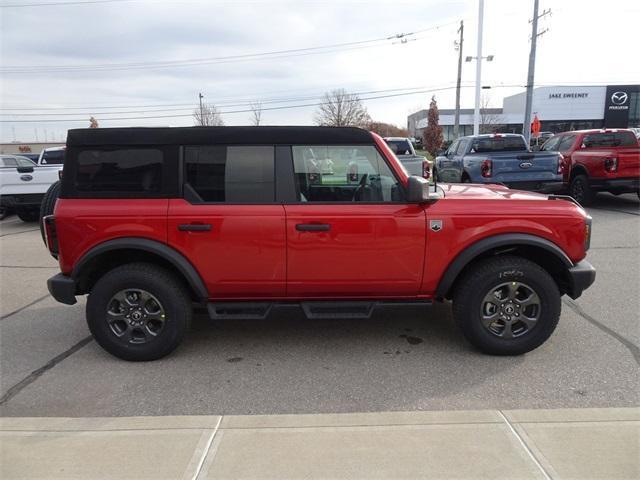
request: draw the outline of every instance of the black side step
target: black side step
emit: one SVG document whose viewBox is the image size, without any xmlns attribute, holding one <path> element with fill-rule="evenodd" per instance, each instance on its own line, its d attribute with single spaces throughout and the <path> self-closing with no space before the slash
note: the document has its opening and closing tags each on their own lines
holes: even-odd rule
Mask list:
<svg viewBox="0 0 640 480">
<path fill-rule="evenodd" d="M 432 304 L 431 300 L 382 300 L 380 301 L 319 301 L 291 302 L 212 302 L 207 304 L 207 309 L 211 319 L 265 319 L 273 308 L 295 307 L 300 306 L 308 319 L 369 319 L 376 308 L 388 308 L 424 306 L 428 306 Z"/>
<path fill-rule="evenodd" d="M 305 314 L 308 319 L 325 319 L 348 318 L 362 318 L 367 319 L 371 317 L 373 311 L 378 302 L 356 301 L 311 301 L 309 302 L 301 302 L 300 305 Z"/>
<path fill-rule="evenodd" d="M 216 302 L 207 304 L 207 309 L 211 319 L 265 319 L 269 313 L 273 305 L 271 302 Z"/>
</svg>

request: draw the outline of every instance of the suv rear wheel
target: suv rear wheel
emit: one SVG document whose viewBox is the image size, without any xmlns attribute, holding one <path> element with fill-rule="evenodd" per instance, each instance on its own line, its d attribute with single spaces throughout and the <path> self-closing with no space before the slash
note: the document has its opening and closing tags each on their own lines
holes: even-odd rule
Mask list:
<svg viewBox="0 0 640 480">
<path fill-rule="evenodd" d="M 183 285 L 169 272 L 152 264 L 134 263 L 115 268 L 100 278 L 91 291 L 87 301 L 86 314 L 89 328 L 95 339 L 106 351 L 122 359 L 132 361 L 148 361 L 158 359 L 172 352 L 179 344 L 187 331 L 192 315 L 192 306 L 188 293 Z"/>
<path fill-rule="evenodd" d="M 556 328 L 561 310 L 559 290 L 554 280 L 546 271 L 536 264 L 521 257 L 504 256 L 480 261 L 467 272 L 458 284 L 453 299 L 453 314 L 464 335 L 475 347 L 486 353 L 498 355 L 519 355 L 535 349 L 547 340 Z"/>
</svg>

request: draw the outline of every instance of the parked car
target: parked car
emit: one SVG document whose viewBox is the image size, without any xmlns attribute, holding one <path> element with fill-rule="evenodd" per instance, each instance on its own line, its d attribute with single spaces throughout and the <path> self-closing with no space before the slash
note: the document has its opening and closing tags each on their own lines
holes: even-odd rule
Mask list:
<svg viewBox="0 0 640 480">
<path fill-rule="evenodd" d="M 563 164 L 561 155 L 555 152 L 531 152 L 523 136 L 515 134 L 486 134 L 484 135 L 462 137 L 453 142 L 446 152 L 435 158 L 435 168 L 438 181 L 457 183 L 500 183 L 512 188 L 548 193 L 560 191 L 563 185 Z"/>
<path fill-rule="evenodd" d="M 277 307 L 298 304 L 308 318 L 368 318 L 377 307 L 397 308 L 453 299 L 453 315 L 467 339 L 482 351 L 493 354 L 521 354 L 540 346 L 552 333 L 559 320 L 562 294 L 576 298 L 595 281 L 595 269 L 584 259 L 590 244 L 591 219 L 578 204 L 560 198 L 510 190 L 500 185 L 456 185 L 432 186 L 421 176 L 409 176 L 380 136 L 357 128 L 272 127 L 107 128 L 70 130 L 61 191 L 53 214 L 44 218 L 47 247 L 59 263 L 61 272 L 48 280 L 49 291 L 58 302 L 74 305 L 77 296 L 89 294 L 86 306 L 87 323 L 96 341 L 110 353 L 126 360 L 154 360 L 170 353 L 182 341 L 191 319 L 193 304 L 205 307 L 213 319 L 264 318 Z M 316 158 L 332 157 L 335 175 L 322 176 L 308 159 L 311 148 Z M 348 167 L 354 158 L 366 159 L 371 173 L 358 173 L 357 183 L 349 180 Z"/>
<path fill-rule="evenodd" d="M 57 163 L 59 158 L 64 158 L 64 147 L 54 147 L 45 150 L 40 154 L 38 165 L 25 157 L 3 155 L 3 164 L 7 163 L 6 167 L 0 168 L 0 207 L 9 211 L 14 211 L 19 218 L 26 222 L 36 222 L 40 216 L 40 206 L 45 193 L 53 183 L 59 179 L 59 173 L 62 168 L 62 163 Z M 12 164 L 14 158 L 16 163 Z M 47 164 L 47 159 L 51 164 Z"/>
<path fill-rule="evenodd" d="M 431 176 L 432 163 L 426 157 L 416 154 L 413 144 L 409 138 L 401 137 L 384 137 L 384 140 L 389 146 L 398 159 L 406 169 L 409 174 L 422 176 L 428 180 Z"/>
<path fill-rule="evenodd" d="M 614 194 L 635 193 L 640 197 L 640 145 L 638 139 L 630 129 L 603 129 L 601 130 L 586 130 L 566 132 L 557 135 L 544 144 L 542 150 L 548 152 L 559 152 L 564 156 L 567 167 L 562 179 L 571 196 L 584 205 L 590 205 L 594 200 L 597 192 L 606 191 Z"/>
</svg>

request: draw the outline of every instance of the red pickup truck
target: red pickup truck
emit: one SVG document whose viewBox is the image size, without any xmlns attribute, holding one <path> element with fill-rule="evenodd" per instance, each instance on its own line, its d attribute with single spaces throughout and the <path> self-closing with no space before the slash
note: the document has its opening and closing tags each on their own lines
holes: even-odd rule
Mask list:
<svg viewBox="0 0 640 480">
<path fill-rule="evenodd" d="M 563 155 L 565 163 L 564 176 L 564 183 L 571 196 L 584 205 L 590 205 L 594 200 L 597 192 L 606 191 L 617 195 L 623 193 L 637 193 L 640 199 L 640 147 L 639 140 L 631 130 L 619 129 L 604 129 L 602 130 L 588 130 L 565 132 L 552 137 L 543 145 L 542 150 L 559 152 Z"/>
<path fill-rule="evenodd" d="M 89 328 L 99 344 L 114 355 L 127 360 L 152 360 L 168 354 L 180 343 L 191 320 L 194 304 L 206 308 L 211 319 L 264 318 L 279 306 L 299 305 L 308 318 L 367 318 L 379 307 L 395 308 L 452 299 L 454 317 L 467 339 L 480 350 L 493 354 L 520 354 L 538 347 L 550 336 L 559 320 L 562 294 L 577 298 L 595 279 L 595 269 L 584 259 L 590 243 L 591 219 L 579 205 L 560 198 L 511 190 L 499 185 L 444 185 L 433 188 L 422 176 L 409 176 L 380 136 L 357 128 L 305 127 L 193 127 L 165 128 L 80 129 L 68 132 L 66 161 L 55 211 L 43 219 L 47 247 L 59 262 L 61 272 L 48 280 L 49 291 L 58 302 L 74 304 L 78 295 L 88 294 L 86 313 Z M 318 169 L 317 159 L 331 160 L 331 169 Z"/>
</svg>

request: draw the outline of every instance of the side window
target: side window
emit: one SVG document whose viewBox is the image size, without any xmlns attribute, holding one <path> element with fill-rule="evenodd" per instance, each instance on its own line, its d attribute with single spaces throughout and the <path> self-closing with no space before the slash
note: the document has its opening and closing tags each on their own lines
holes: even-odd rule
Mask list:
<svg viewBox="0 0 640 480">
<path fill-rule="evenodd" d="M 617 142 L 617 146 L 626 147 L 633 146 L 637 146 L 638 142 L 633 132 L 629 131 L 621 131 L 614 134 Z"/>
<path fill-rule="evenodd" d="M 584 148 L 590 148 L 611 147 L 616 146 L 616 141 L 613 133 L 593 133 L 585 136 L 582 144 Z"/>
<path fill-rule="evenodd" d="M 162 181 L 163 154 L 161 150 L 150 148 L 124 148 L 108 150 L 84 150 L 79 153 L 75 181 L 75 189 L 80 192 L 125 192 L 134 193 L 139 196 L 149 193 L 157 193 L 161 191 Z"/>
<path fill-rule="evenodd" d="M 222 146 L 185 146 L 185 181 L 197 194 L 203 202 L 254 203 L 271 203 L 275 201 L 274 158 L 274 146 Z"/>
<path fill-rule="evenodd" d="M 460 140 L 455 153 L 456 155 L 461 156 L 465 153 L 468 142 L 467 140 Z"/>
<path fill-rule="evenodd" d="M 572 147 L 576 137 L 575 135 L 567 135 L 563 137 L 559 143 L 557 150 L 561 152 L 565 152 L 571 150 Z"/>
<path fill-rule="evenodd" d="M 382 157 L 373 146 L 293 146 L 292 149 L 297 196 L 299 202 L 399 202 L 404 200 L 402 188 Z"/>
<path fill-rule="evenodd" d="M 557 136 L 555 136 L 546 141 L 543 145 L 541 149 L 543 151 L 558 151 L 559 143 L 567 137 Z"/>
<path fill-rule="evenodd" d="M 2 166 L 7 167 L 13 167 L 17 166 L 17 163 L 15 158 L 13 157 L 3 157 L 2 160 Z"/>
<path fill-rule="evenodd" d="M 49 165 L 54 164 L 63 164 L 65 156 L 65 150 L 54 150 L 50 151 L 46 151 L 43 153 L 42 164 L 47 164 Z"/>
</svg>

